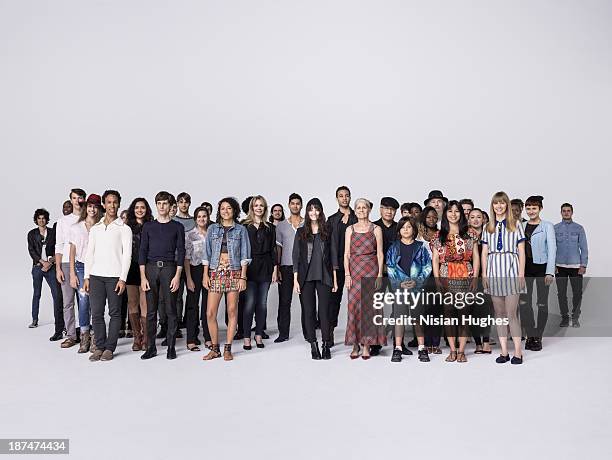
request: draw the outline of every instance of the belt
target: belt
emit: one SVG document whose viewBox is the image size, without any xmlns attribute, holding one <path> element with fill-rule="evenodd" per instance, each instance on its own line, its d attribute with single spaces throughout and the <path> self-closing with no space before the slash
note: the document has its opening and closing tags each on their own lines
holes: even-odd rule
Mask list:
<svg viewBox="0 0 612 460">
<path fill-rule="evenodd" d="M 153 265 L 159 268 L 168 267 L 176 267 L 176 265 L 177 265 L 175 261 L 153 261 L 148 263 L 151 265 Z"/>
</svg>

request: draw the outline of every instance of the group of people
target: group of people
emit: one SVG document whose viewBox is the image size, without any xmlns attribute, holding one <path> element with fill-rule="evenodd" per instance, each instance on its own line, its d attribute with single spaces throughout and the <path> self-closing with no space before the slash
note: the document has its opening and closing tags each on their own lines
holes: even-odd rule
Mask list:
<svg viewBox="0 0 612 460">
<path fill-rule="evenodd" d="M 504 191 L 492 195 L 489 213 L 476 207 L 471 199 L 450 200 L 439 190 L 431 191 L 422 206 L 415 202 L 401 204 L 390 196 L 380 200 L 380 220 L 371 221 L 373 203 L 365 198 L 356 199 L 352 208 L 350 188 L 342 186 L 335 191 L 339 210 L 327 218 L 320 200 L 312 197 L 303 209 L 303 198 L 295 192 L 288 197 L 287 216 L 281 203 L 270 207 L 263 195 L 250 196 L 240 204 L 234 197 L 219 200 L 213 221 L 213 206 L 205 201 L 190 214 L 191 196 L 184 192 L 175 197 L 164 190 L 155 195 L 156 219 L 147 198 L 137 197 L 120 215 L 121 195 L 115 189 L 87 196 L 83 189 L 73 188 L 63 207 L 63 215 L 51 228 L 49 212 L 42 208 L 34 211 L 35 228 L 28 233 L 28 249 L 33 262 L 32 328 L 37 327 L 43 278 L 48 283 L 54 303 L 55 331 L 50 341 L 62 340 L 62 349 L 79 345 L 78 353 L 89 353 L 90 361 L 111 361 L 120 335 L 133 337 L 132 351 L 144 351 L 140 358 L 146 360 L 157 356 L 156 338 L 163 339 L 167 358 L 176 359 L 176 340 L 186 328 L 186 349 L 200 352 L 200 326 L 206 352 L 202 359 L 233 359 L 232 342 L 243 339 L 243 349 L 265 348 L 268 294 L 272 284 L 278 282 L 278 344 L 290 338 L 292 295 L 299 295 L 303 338 L 310 344 L 311 359 L 331 359 L 344 289 L 348 294 L 345 345 L 353 347 L 349 358 L 366 360 L 379 354 L 389 335 L 393 336 L 392 362 L 399 362 L 417 346 L 419 361 L 430 362 L 430 354 L 441 354 L 440 342 L 443 336 L 450 350 L 446 362 L 466 362 L 466 343 L 473 337 L 477 354 L 492 354 L 489 327 L 468 325 L 466 321 L 445 321 L 442 326 L 413 323 L 414 340 L 405 345 L 406 326 L 398 322 L 389 331 L 374 319 L 373 294 L 388 290 L 461 293 L 481 289 L 485 294 L 483 304 L 462 309 L 450 304 L 426 305 L 425 313 L 449 319 L 491 315 L 506 320 L 496 328 L 501 351 L 496 363 L 523 363 L 523 348 L 539 352 L 548 316 L 549 285 L 556 279 L 562 327 L 579 327 L 582 281 L 588 262 L 588 248 L 584 228 L 572 220 L 573 206 L 565 202 L 561 207 L 561 222 L 555 225 L 541 219 L 543 196 L 510 200 Z M 224 302 L 227 329 L 222 349 L 217 317 L 222 298 Z M 566 294 L 569 281 L 573 294 L 571 314 Z M 403 313 L 399 305 L 393 305 L 393 317 Z M 513 358 L 509 358 L 509 336 L 513 346 Z M 122 317 L 122 304 L 130 326 Z M 320 328 L 321 348 L 316 333 Z"/>
</svg>

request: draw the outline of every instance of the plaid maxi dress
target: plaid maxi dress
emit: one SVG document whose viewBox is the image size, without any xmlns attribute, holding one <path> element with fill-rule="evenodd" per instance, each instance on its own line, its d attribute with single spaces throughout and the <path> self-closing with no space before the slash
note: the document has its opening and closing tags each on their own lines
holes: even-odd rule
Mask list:
<svg viewBox="0 0 612 460">
<path fill-rule="evenodd" d="M 382 310 L 374 310 L 372 296 L 374 292 L 374 281 L 378 274 L 377 244 L 374 232 L 374 223 L 367 232 L 357 233 L 352 226 L 349 260 L 349 269 L 353 285 L 348 292 L 348 301 L 347 324 L 345 339 L 345 345 L 386 345 L 386 336 L 384 327 L 374 325 L 374 315 L 382 314 Z"/>
</svg>

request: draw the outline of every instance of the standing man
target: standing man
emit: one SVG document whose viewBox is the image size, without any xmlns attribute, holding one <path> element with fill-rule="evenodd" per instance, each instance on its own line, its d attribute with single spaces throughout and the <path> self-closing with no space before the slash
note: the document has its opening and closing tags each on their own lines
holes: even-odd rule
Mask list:
<svg viewBox="0 0 612 460">
<path fill-rule="evenodd" d="M 121 324 L 121 297 L 125 290 L 125 283 L 131 262 L 132 242 L 132 231 L 118 216 L 121 199 L 119 192 L 115 190 L 106 190 L 103 195 L 102 200 L 105 211 L 105 217 L 96 224 L 91 227 L 84 268 L 84 290 L 89 294 L 96 349 L 90 357 L 90 361 L 111 361 L 116 348 Z M 107 300 L 110 319 L 107 335 L 107 330 L 104 316 Z"/>
<path fill-rule="evenodd" d="M 438 215 L 438 228 L 440 228 L 440 224 L 444 210 L 448 201 L 448 200 L 443 194 L 440 190 L 433 190 L 429 192 L 428 198 L 424 202 L 424 206 L 432 206 L 436 211 Z"/>
<path fill-rule="evenodd" d="M 330 304 L 331 346 L 334 344 L 334 330 L 338 323 L 338 319 L 344 286 L 345 280 L 344 260 L 345 240 L 346 229 L 358 221 L 353 209 L 350 207 L 351 193 L 347 186 L 339 186 L 336 191 L 336 197 L 339 208 L 337 212 L 328 218 L 328 224 L 331 230 L 332 245 L 336 248 L 337 260 L 332 261 L 333 267 L 337 274 L 337 291 L 331 293 Z"/>
<path fill-rule="evenodd" d="M 556 281 L 558 293 L 558 300 L 562 319 L 559 327 L 568 327 L 570 323 L 567 294 L 568 277 L 572 290 L 572 306 L 571 327 L 580 327 L 579 319 L 581 308 L 583 281 L 583 276 L 586 272 L 588 261 L 588 247 L 586 235 L 583 226 L 573 221 L 573 206 L 569 203 L 564 203 L 561 207 L 562 221 L 554 226 L 557 246 L 556 251 Z"/>
<path fill-rule="evenodd" d="M 177 197 L 177 213 L 173 219 L 183 225 L 185 233 L 187 233 L 195 227 L 195 219 L 189 214 L 189 210 L 191 203 L 191 197 L 189 193 L 185 192 L 180 192 Z M 183 316 L 184 305 L 183 298 L 185 284 L 186 280 L 185 273 L 183 270 L 177 296 L 177 319 L 178 323 L 177 338 L 181 338 L 182 336 L 180 329 L 185 327 L 185 322 Z"/>
<path fill-rule="evenodd" d="M 470 212 L 473 210 L 474 206 L 473 200 L 472 200 L 468 198 L 465 198 L 461 200 L 460 199 L 459 203 L 461 206 L 464 214 L 467 220 L 469 217 Z"/>
<path fill-rule="evenodd" d="M 70 193 L 69 196 L 72 207 L 72 213 L 64 216 L 58 220 L 56 232 L 55 258 L 56 264 L 56 278 L 61 287 L 63 306 L 64 326 L 66 330 L 67 337 L 61 344 L 61 348 L 69 348 L 73 346 L 78 342 L 77 338 L 74 306 L 76 290 L 71 287 L 69 278 L 70 268 L 69 262 L 70 246 L 70 229 L 72 225 L 76 223 L 80 216 L 82 206 L 86 197 L 85 191 L 79 188 L 73 188 Z"/>
<path fill-rule="evenodd" d="M 157 220 L 145 223 L 142 229 L 139 261 L 141 276 L 141 287 L 147 296 L 147 320 L 148 348 L 140 359 L 150 359 L 157 355 L 155 340 L 158 309 L 164 298 L 163 304 L 166 311 L 167 323 L 167 359 L 176 359 L 175 345 L 177 328 L 176 305 L 176 294 L 178 290 L 185 257 L 185 236 L 184 227 L 170 218 L 171 196 L 167 191 L 160 191 L 155 198 L 158 215 Z"/>
<path fill-rule="evenodd" d="M 288 219 L 279 223 L 276 228 L 276 236 L 278 264 L 280 268 L 279 273 L 279 302 L 277 319 L 279 335 L 274 341 L 276 343 L 287 341 L 289 338 L 291 315 L 291 307 L 294 281 L 293 268 L 293 247 L 296 233 L 298 228 L 303 226 L 305 219 L 301 216 L 302 204 L 302 199 L 300 195 L 296 193 L 292 193 L 289 197 L 288 206 L 290 215 Z"/>
</svg>

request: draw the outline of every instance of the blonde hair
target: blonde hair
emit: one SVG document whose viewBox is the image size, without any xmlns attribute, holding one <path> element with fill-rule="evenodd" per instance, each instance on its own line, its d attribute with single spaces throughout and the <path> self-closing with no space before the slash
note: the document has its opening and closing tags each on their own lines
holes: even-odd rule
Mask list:
<svg viewBox="0 0 612 460">
<path fill-rule="evenodd" d="M 262 201 L 264 208 L 264 212 L 261 218 L 262 223 L 266 226 L 270 224 L 267 222 L 268 218 L 268 205 L 266 199 L 260 195 L 256 195 L 258 196 L 253 196 L 249 203 L 249 208 L 248 213 L 246 217 L 243 222 L 243 225 L 247 226 L 255 222 L 254 205 L 257 200 Z"/>
<path fill-rule="evenodd" d="M 513 215 L 510 200 L 507 194 L 503 191 L 499 191 L 493 195 L 491 200 L 490 211 L 490 215 L 491 217 L 486 227 L 486 231 L 489 233 L 494 233 L 496 225 L 496 214 L 494 210 L 494 204 L 501 202 L 504 202 L 506 205 L 506 217 L 505 215 L 507 229 L 512 232 L 516 231 L 516 222 Z"/>
</svg>

